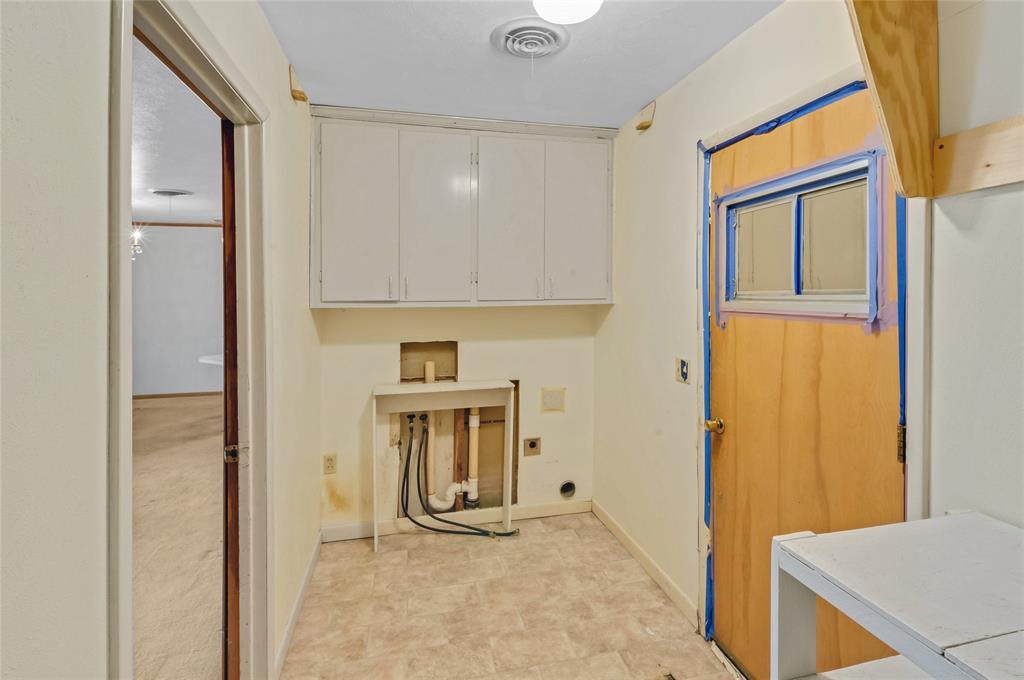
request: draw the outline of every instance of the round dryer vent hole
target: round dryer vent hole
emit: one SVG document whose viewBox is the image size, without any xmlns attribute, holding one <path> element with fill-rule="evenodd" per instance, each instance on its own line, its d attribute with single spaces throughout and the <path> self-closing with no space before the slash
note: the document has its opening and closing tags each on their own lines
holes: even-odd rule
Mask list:
<svg viewBox="0 0 1024 680">
<path fill-rule="evenodd" d="M 567 499 L 573 497 L 576 491 L 576 487 L 574 481 L 566 481 L 561 485 L 560 489 L 560 493 L 562 497 Z"/>
</svg>

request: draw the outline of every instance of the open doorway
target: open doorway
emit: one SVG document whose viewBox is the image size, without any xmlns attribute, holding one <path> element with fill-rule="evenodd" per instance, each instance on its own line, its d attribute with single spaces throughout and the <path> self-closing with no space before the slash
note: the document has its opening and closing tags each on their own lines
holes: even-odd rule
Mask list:
<svg viewBox="0 0 1024 680">
<path fill-rule="evenodd" d="M 132 48 L 132 337 L 133 446 L 132 465 L 134 660 L 136 678 L 190 677 L 197 678 L 238 677 L 238 614 L 237 345 L 235 327 L 233 124 L 221 119 L 138 33 Z"/>
</svg>

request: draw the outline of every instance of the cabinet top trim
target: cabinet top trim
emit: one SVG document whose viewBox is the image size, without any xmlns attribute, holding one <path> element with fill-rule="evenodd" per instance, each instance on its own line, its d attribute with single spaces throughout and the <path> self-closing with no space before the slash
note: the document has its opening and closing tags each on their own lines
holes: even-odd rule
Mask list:
<svg viewBox="0 0 1024 680">
<path fill-rule="evenodd" d="M 347 107 L 312 105 L 309 110 L 314 118 L 357 121 L 361 122 L 424 126 L 488 132 L 501 132 L 598 139 L 613 139 L 619 131 L 614 128 L 608 128 L 521 122 L 464 117 L 433 115 Z"/>
</svg>

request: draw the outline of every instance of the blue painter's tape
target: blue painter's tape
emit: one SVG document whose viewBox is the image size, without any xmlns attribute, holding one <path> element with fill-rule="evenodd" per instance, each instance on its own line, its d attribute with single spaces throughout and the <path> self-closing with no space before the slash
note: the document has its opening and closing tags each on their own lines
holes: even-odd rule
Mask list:
<svg viewBox="0 0 1024 680">
<path fill-rule="evenodd" d="M 898 342 L 900 395 L 899 402 L 899 425 L 906 425 L 906 339 L 907 335 L 906 320 L 907 276 L 906 265 L 907 246 L 906 223 L 906 198 L 897 194 L 896 199 L 896 225 L 898 312 Z"/>
<path fill-rule="evenodd" d="M 877 164 L 873 162 L 869 165 L 867 186 L 868 192 L 868 229 L 869 267 L 868 280 L 869 294 L 868 298 L 869 304 L 867 323 L 873 323 L 877 317 L 879 304 L 877 279 L 878 275 L 878 215 L 877 192 Z"/>
<path fill-rule="evenodd" d="M 711 200 L 710 195 L 710 175 L 712 154 L 750 136 L 767 133 L 784 124 L 857 92 L 867 88 L 865 81 L 856 81 L 812 101 L 787 113 L 717 145 L 709 149 L 698 139 L 697 149 L 703 156 L 704 181 L 703 186 L 701 249 L 702 247 L 702 309 L 704 372 L 704 418 L 710 420 L 710 393 L 711 359 L 710 316 L 709 237 Z M 713 547 L 709 546 L 706 565 L 705 639 L 714 639 L 714 590 Z M 704 525 L 711 529 L 711 434 L 704 432 Z"/>
<path fill-rule="evenodd" d="M 867 85 L 865 81 L 856 81 L 820 97 L 745 132 L 731 138 L 706 150 L 712 154 L 747 138 L 756 135 L 765 134 L 783 125 L 857 92 L 866 89 Z"/>
<path fill-rule="evenodd" d="M 793 259 L 793 287 L 796 295 L 802 294 L 802 257 L 803 249 L 802 245 L 803 237 L 803 198 L 798 195 L 794 203 L 794 236 Z"/>
</svg>

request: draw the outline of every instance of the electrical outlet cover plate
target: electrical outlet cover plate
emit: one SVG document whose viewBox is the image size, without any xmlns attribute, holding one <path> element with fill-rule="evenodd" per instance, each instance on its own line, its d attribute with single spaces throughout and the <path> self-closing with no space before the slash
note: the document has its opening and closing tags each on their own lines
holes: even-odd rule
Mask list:
<svg viewBox="0 0 1024 680">
<path fill-rule="evenodd" d="M 334 454 L 326 454 L 323 458 L 323 475 L 332 475 L 337 473 L 337 456 Z"/>
<path fill-rule="evenodd" d="M 682 383 L 689 383 L 689 364 L 688 360 L 680 358 L 676 358 L 676 380 Z"/>
</svg>

